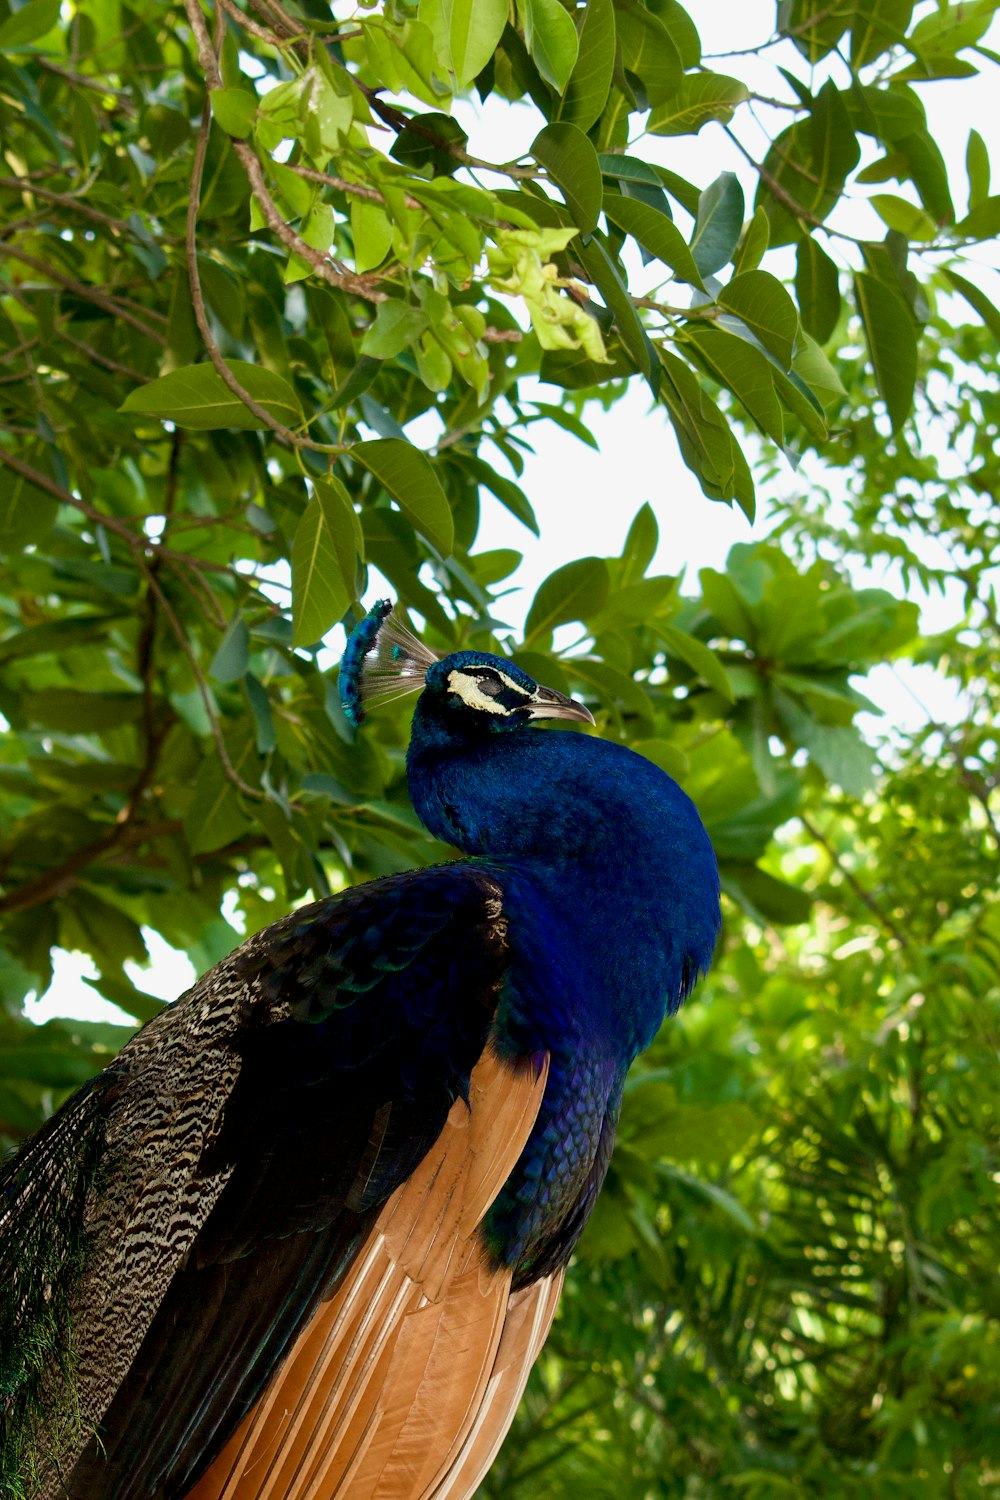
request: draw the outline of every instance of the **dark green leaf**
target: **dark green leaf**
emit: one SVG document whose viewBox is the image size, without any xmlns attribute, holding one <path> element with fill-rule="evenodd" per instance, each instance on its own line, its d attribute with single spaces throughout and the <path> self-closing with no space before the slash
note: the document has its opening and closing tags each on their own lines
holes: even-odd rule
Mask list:
<svg viewBox="0 0 1000 1500">
<path fill-rule="evenodd" d="M 782 447 L 785 439 L 781 405 L 775 390 L 774 373 L 765 355 L 746 340 L 721 328 L 694 324 L 686 331 L 686 341 L 714 379 L 734 393 L 763 431 Z"/>
<path fill-rule="evenodd" d="M 974 309 L 1000 341 L 1000 311 L 980 289 L 953 269 L 944 267 L 941 273 L 955 290 L 959 292 Z"/>
<path fill-rule="evenodd" d="M 974 209 L 989 196 L 990 176 L 990 163 L 988 150 L 982 137 L 977 130 L 970 130 L 966 153 L 966 168 L 969 186 L 968 206 L 970 211 Z"/>
<path fill-rule="evenodd" d="M 209 668 L 209 674 L 218 681 L 227 683 L 241 679 L 247 671 L 249 656 L 249 631 L 241 614 L 237 613 L 229 623 Z"/>
<path fill-rule="evenodd" d="M 345 583 L 339 557 L 345 546 L 353 550 L 354 539 L 341 499 L 328 483 L 316 490 L 295 531 L 291 549 L 292 597 L 295 646 L 310 645 L 320 640 L 345 612 L 351 601 L 351 592 Z"/>
<path fill-rule="evenodd" d="M 724 667 L 716 654 L 701 641 L 687 633 L 671 626 L 658 626 L 658 633 L 666 646 L 668 654 L 678 657 L 694 670 L 704 681 L 730 703 L 734 702 L 734 696 Z"/>
<path fill-rule="evenodd" d="M 204 761 L 196 779 L 193 798 L 184 822 L 189 845 L 193 854 L 212 851 L 237 840 L 251 828 L 251 821 L 243 808 L 233 784 L 229 781 L 221 764 L 215 758 Z M 230 744 L 230 754 L 235 772 L 246 779 L 255 758 L 254 741 L 248 737 L 236 752 Z"/>
<path fill-rule="evenodd" d="M 475 78 L 491 59 L 499 42 L 507 21 L 508 7 L 506 0 L 441 0 L 441 11 L 447 29 L 451 61 L 459 87 L 464 88 Z"/>
<path fill-rule="evenodd" d="M 597 236 L 593 236 L 585 243 L 575 246 L 576 255 L 599 290 L 606 306 L 612 312 L 620 338 L 634 361 L 636 367 L 646 378 L 655 396 L 657 392 L 657 379 L 656 356 L 629 294 L 621 273 L 602 242 Z"/>
<path fill-rule="evenodd" d="M 757 268 L 769 245 L 769 227 L 767 217 L 762 208 L 758 206 L 752 218 L 743 229 L 734 261 L 734 268 L 737 274 Z"/>
<path fill-rule="evenodd" d="M 555 570 L 539 587 L 529 610 L 525 626 L 525 643 L 529 645 L 550 634 L 559 625 L 572 621 L 585 621 L 600 611 L 608 596 L 610 581 L 607 565 L 601 558 L 587 557 L 570 562 Z"/>
<path fill-rule="evenodd" d="M 660 389 L 660 398 L 670 414 L 684 461 L 696 476 L 705 494 L 713 499 L 729 501 L 735 499 L 752 521 L 755 507 L 754 486 L 747 463 L 723 414 L 701 386 L 692 372 L 683 362 L 661 349 L 659 355 L 663 373 Z"/>
<path fill-rule="evenodd" d="M 851 29 L 851 62 L 854 69 L 858 70 L 874 61 L 891 48 L 903 43 L 913 10 L 913 0 L 866 0 L 866 4 L 857 10 Z"/>
<path fill-rule="evenodd" d="M 140 693 L 77 690 L 72 688 L 53 687 L 25 693 L 21 699 L 21 709 L 27 721 L 52 729 L 72 733 L 101 732 L 136 720 L 142 712 L 143 700 Z"/>
<path fill-rule="evenodd" d="M 578 42 L 577 31 L 569 14 L 557 0 L 522 0 L 525 28 L 525 41 L 530 55 L 543 79 L 561 94 L 567 86 L 578 57 Z"/>
<path fill-rule="evenodd" d="M 40 542 L 51 530 L 56 520 L 59 502 L 46 491 L 42 490 L 5 465 L 0 465 L 0 555 Z"/>
<path fill-rule="evenodd" d="M 961 221 L 955 227 L 955 233 L 970 240 L 985 240 L 1000 234 L 1000 195 L 994 195 L 983 200 Z"/>
<path fill-rule="evenodd" d="M 680 279 L 704 289 L 702 278 L 692 253 L 680 232 L 669 218 L 648 205 L 633 198 L 610 192 L 604 194 L 604 210 L 608 218 L 632 235 L 650 254 L 674 270 Z"/>
<path fill-rule="evenodd" d="M 712 274 L 729 262 L 738 243 L 743 224 L 744 200 L 742 189 L 736 176 L 730 172 L 724 172 L 700 195 L 696 220 L 690 247 L 696 264 L 703 277 Z"/>
<path fill-rule="evenodd" d="M 214 90 L 209 94 L 213 116 L 227 134 L 239 139 L 246 139 L 252 133 L 257 113 L 257 101 L 255 95 L 241 88 L 224 88 Z"/>
<path fill-rule="evenodd" d="M 700 72 L 685 76 L 680 91 L 665 104 L 653 110 L 647 127 L 652 133 L 667 136 L 696 134 L 709 122 L 729 123 L 738 105 L 749 97 L 748 88 L 740 80 L 724 75 L 708 72 Z"/>
<path fill-rule="evenodd" d="M 399 132 L 390 152 L 393 159 L 413 168 L 431 167 L 435 176 L 448 177 L 458 169 L 460 161 L 449 148 L 453 146 L 464 150 L 468 141 L 467 134 L 453 117 L 439 112 L 429 112 L 417 116 Z"/>
<path fill-rule="evenodd" d="M 427 457 L 410 444 L 392 438 L 354 444 L 350 455 L 372 474 L 395 501 L 414 527 L 421 532 L 442 556 L 450 556 L 454 543 L 453 521 L 447 499 L 434 470 Z"/>
<path fill-rule="evenodd" d="M 596 151 L 581 129 L 565 121 L 546 126 L 536 137 L 530 151 L 560 189 L 578 227 L 586 233 L 595 229 L 601 209 L 603 189 L 601 170 Z"/>
<path fill-rule="evenodd" d="M 916 337 L 912 321 L 903 301 L 891 288 L 867 273 L 857 273 L 854 279 L 856 301 L 863 325 L 876 382 L 894 429 L 898 430 L 910 412 L 915 387 L 917 350 Z"/>
<path fill-rule="evenodd" d="M 813 237 L 800 239 L 796 249 L 796 273 L 795 284 L 801 320 L 806 331 L 821 344 L 830 338 L 838 322 L 841 305 L 838 268 Z"/>
<path fill-rule="evenodd" d="M 684 68 L 680 55 L 667 29 L 654 14 L 638 5 L 624 5 L 617 12 L 617 33 L 626 70 L 641 82 L 648 104 L 655 109 L 673 98 L 682 84 Z"/>
<path fill-rule="evenodd" d="M 583 14 L 579 40 L 579 52 L 559 108 L 558 118 L 587 131 L 601 115 L 608 97 L 613 71 L 615 52 L 615 16 L 612 0 L 590 0 Z"/>
<path fill-rule="evenodd" d="M 171 420 L 180 426 L 200 430 L 225 428 L 260 429 L 265 425 L 228 387 L 212 365 L 207 363 L 175 370 L 132 391 L 120 407 L 120 411 Z M 229 360 L 229 369 L 237 381 L 258 404 L 281 424 L 296 426 L 304 419 L 296 393 L 284 378 L 265 368 L 239 360 Z"/>
<path fill-rule="evenodd" d="M 11 51 L 29 45 L 45 36 L 58 23 L 60 15 L 60 0 L 28 0 L 21 8 L 8 15 L 0 25 L 0 50 Z"/>
<path fill-rule="evenodd" d="M 787 371 L 791 366 L 793 349 L 798 327 L 798 315 L 793 302 L 779 281 L 767 272 L 755 270 L 735 276 L 718 294 L 718 303 L 741 320 Z"/>
</svg>

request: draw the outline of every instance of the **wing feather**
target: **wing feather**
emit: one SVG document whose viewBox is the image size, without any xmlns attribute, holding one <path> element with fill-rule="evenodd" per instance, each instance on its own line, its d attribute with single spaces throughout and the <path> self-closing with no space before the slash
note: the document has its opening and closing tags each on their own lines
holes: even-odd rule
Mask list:
<svg viewBox="0 0 1000 1500">
<path fill-rule="evenodd" d="M 414 1500 L 471 1494 L 507 1429 L 558 1302 L 561 1274 L 511 1295 L 511 1270 L 489 1264 L 476 1228 L 524 1147 L 545 1091 L 547 1060 L 538 1073 L 516 1071 L 488 1048 L 472 1073 L 469 1103 L 455 1101 L 438 1141 L 381 1211 L 365 1248 L 331 1299 L 321 1305 L 264 1396 L 214 1464 L 188 1496 L 189 1500 Z"/>
<path fill-rule="evenodd" d="M 381 1209 L 432 1146 L 484 1047 L 508 963 L 502 891 L 487 871 L 461 862 L 384 878 L 305 908 L 251 938 L 134 1038 L 88 1097 L 79 1096 L 13 1170 L 18 1204 L 38 1196 L 40 1241 L 52 1246 L 53 1276 L 76 1339 L 71 1373 L 52 1361 L 40 1375 L 14 1365 L 15 1392 L 45 1404 L 36 1423 L 19 1422 L 40 1476 L 39 1500 L 178 1500 L 205 1470 L 260 1398 L 314 1311 L 366 1247 Z M 0 1333 L 37 1342 L 38 1309 L 19 1295 L 0 1319 Z M 391 1357 L 363 1318 L 352 1333 L 362 1364 Z M 57 1240 L 63 1220 L 82 1225 L 79 1248 Z M 72 1406 L 76 1419 L 67 1433 L 52 1419 Z M 80 1110 L 95 1117 L 89 1135 L 76 1128 Z"/>
</svg>

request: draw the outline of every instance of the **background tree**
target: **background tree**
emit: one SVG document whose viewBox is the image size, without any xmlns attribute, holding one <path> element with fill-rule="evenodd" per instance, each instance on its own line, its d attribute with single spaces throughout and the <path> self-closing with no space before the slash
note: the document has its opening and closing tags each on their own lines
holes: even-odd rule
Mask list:
<svg viewBox="0 0 1000 1500">
<path fill-rule="evenodd" d="M 626 740 L 679 778 L 698 802 L 719 852 L 727 901 L 724 946 L 706 997 L 669 1026 L 631 1083 L 609 1190 L 582 1247 L 554 1336 L 487 1493 L 519 1497 L 655 1495 L 979 1496 L 1000 1480 L 996 1063 L 1000 916 L 995 895 L 997 658 L 997 311 L 983 288 L 976 247 L 1000 234 L 986 143 L 970 132 L 964 181 L 951 180 L 924 113 L 928 87 L 991 66 L 992 4 L 779 4 L 773 34 L 718 73 L 677 0 L 422 0 L 373 5 L 146 5 L 103 0 L 0 2 L 0 540 L 5 558 L 0 709 L 11 727 L 0 746 L 0 1131 L 22 1137 L 119 1046 L 128 1030 L 94 1023 L 26 1024 L 21 1001 L 47 984 L 55 944 L 91 955 L 100 992 L 140 1021 L 159 1008 L 125 971 L 153 929 L 205 968 L 237 940 L 219 905 L 247 931 L 340 884 L 447 856 L 416 827 L 401 778 L 406 712 L 378 714 L 355 741 L 337 706 L 323 635 L 355 614 L 374 567 L 441 649 L 506 642 L 540 679 L 587 696 L 606 734 Z M 807 498 L 784 502 L 774 540 L 738 548 L 691 593 L 649 570 L 658 539 L 654 511 L 638 508 L 620 558 L 574 558 L 571 534 L 552 541 L 561 563 L 536 593 L 521 638 L 505 627 L 503 589 L 519 554 L 476 550 L 482 490 L 536 530 L 519 477 L 534 430 L 555 423 L 588 443 L 588 402 L 616 403 L 631 380 L 644 382 L 708 500 L 754 509 L 754 486 L 801 462 Z M 857 730 L 858 673 L 898 654 L 936 665 L 963 696 L 960 723 L 935 721 L 872 752 Z M 453 102 L 466 96 L 535 112 L 531 151 L 507 163 L 475 158 Z M 874 563 L 927 587 L 960 578 L 966 614 L 944 637 L 918 640 L 915 607 L 855 581 Z M 689 138 L 707 127 L 751 163 L 759 185 L 750 205 L 734 173 L 688 182 Z M 759 94 L 760 62 L 774 57 L 773 94 Z M 749 126 L 778 120 L 762 153 Z M 579 638 L 557 651 L 553 632 L 569 623 Z"/>
</svg>

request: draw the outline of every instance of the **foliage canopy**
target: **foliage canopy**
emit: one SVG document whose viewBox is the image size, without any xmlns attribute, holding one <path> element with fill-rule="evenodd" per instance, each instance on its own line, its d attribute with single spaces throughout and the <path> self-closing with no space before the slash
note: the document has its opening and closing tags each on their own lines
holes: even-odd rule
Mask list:
<svg viewBox="0 0 1000 1500">
<path fill-rule="evenodd" d="M 727 902 L 725 941 L 705 995 L 663 1033 L 630 1084 L 611 1180 L 571 1276 L 563 1312 L 514 1434 L 483 1492 L 518 1500 L 587 1496 L 975 1496 L 1000 1480 L 996 1052 L 1000 1002 L 994 791 L 1000 626 L 989 579 L 998 549 L 997 310 L 983 288 L 976 247 L 1000 235 L 987 143 L 971 130 L 963 181 L 951 177 L 925 113 L 935 85 L 998 63 L 985 38 L 997 4 L 779 3 L 773 31 L 751 53 L 703 59 L 696 21 L 676 0 L 390 0 L 385 4 L 72 1 L 0 0 L 0 550 L 0 709 L 11 727 L 0 746 L 0 1132 L 23 1137 L 120 1045 L 128 1029 L 92 1023 L 26 1024 L 23 997 L 47 985 L 56 944 L 91 956 L 99 992 L 141 1021 L 159 1007 L 135 982 L 150 928 L 206 967 L 237 941 L 219 906 L 252 931 L 312 893 L 447 856 L 415 824 L 401 774 L 406 712 L 378 714 L 356 738 L 339 712 L 323 636 L 356 613 L 374 567 L 439 648 L 508 646 L 542 682 L 586 696 L 602 726 L 676 775 L 698 803 L 720 856 Z M 503 617 L 517 551 L 476 551 L 483 492 L 538 531 L 520 476 L 534 434 L 554 424 L 589 443 L 588 402 L 614 406 L 630 381 L 643 381 L 707 499 L 754 512 L 755 486 L 792 460 L 812 477 L 807 497 L 784 502 L 772 540 L 739 547 L 692 590 L 653 571 L 659 502 L 637 504 L 622 556 L 574 558 L 568 534 L 517 638 Z M 963 714 L 872 750 L 858 731 L 859 673 L 898 655 L 937 666 L 962 694 Z M 927 589 L 960 579 L 965 614 L 944 636 L 918 640 L 915 607 L 861 580 L 873 563 Z M 523 156 L 490 163 L 471 153 L 469 99 L 533 128 Z M 690 138 L 702 132 L 741 157 L 757 188 L 750 204 L 735 171 L 689 182 Z"/>
</svg>

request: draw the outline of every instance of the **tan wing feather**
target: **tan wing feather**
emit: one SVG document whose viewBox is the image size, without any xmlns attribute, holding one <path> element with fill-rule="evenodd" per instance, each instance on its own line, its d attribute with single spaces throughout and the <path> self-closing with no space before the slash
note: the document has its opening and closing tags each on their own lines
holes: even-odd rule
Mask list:
<svg viewBox="0 0 1000 1500">
<path fill-rule="evenodd" d="M 511 1273 L 489 1268 L 476 1230 L 528 1140 L 544 1091 L 548 1061 L 538 1076 L 515 1072 L 489 1048 L 472 1074 L 469 1108 L 457 1101 L 435 1146 L 385 1206 L 363 1251 L 331 1299 L 318 1309 L 269 1388 L 187 1500 L 439 1500 L 470 1496 L 501 1444 L 556 1308 L 561 1274 L 511 1295 Z"/>
</svg>

